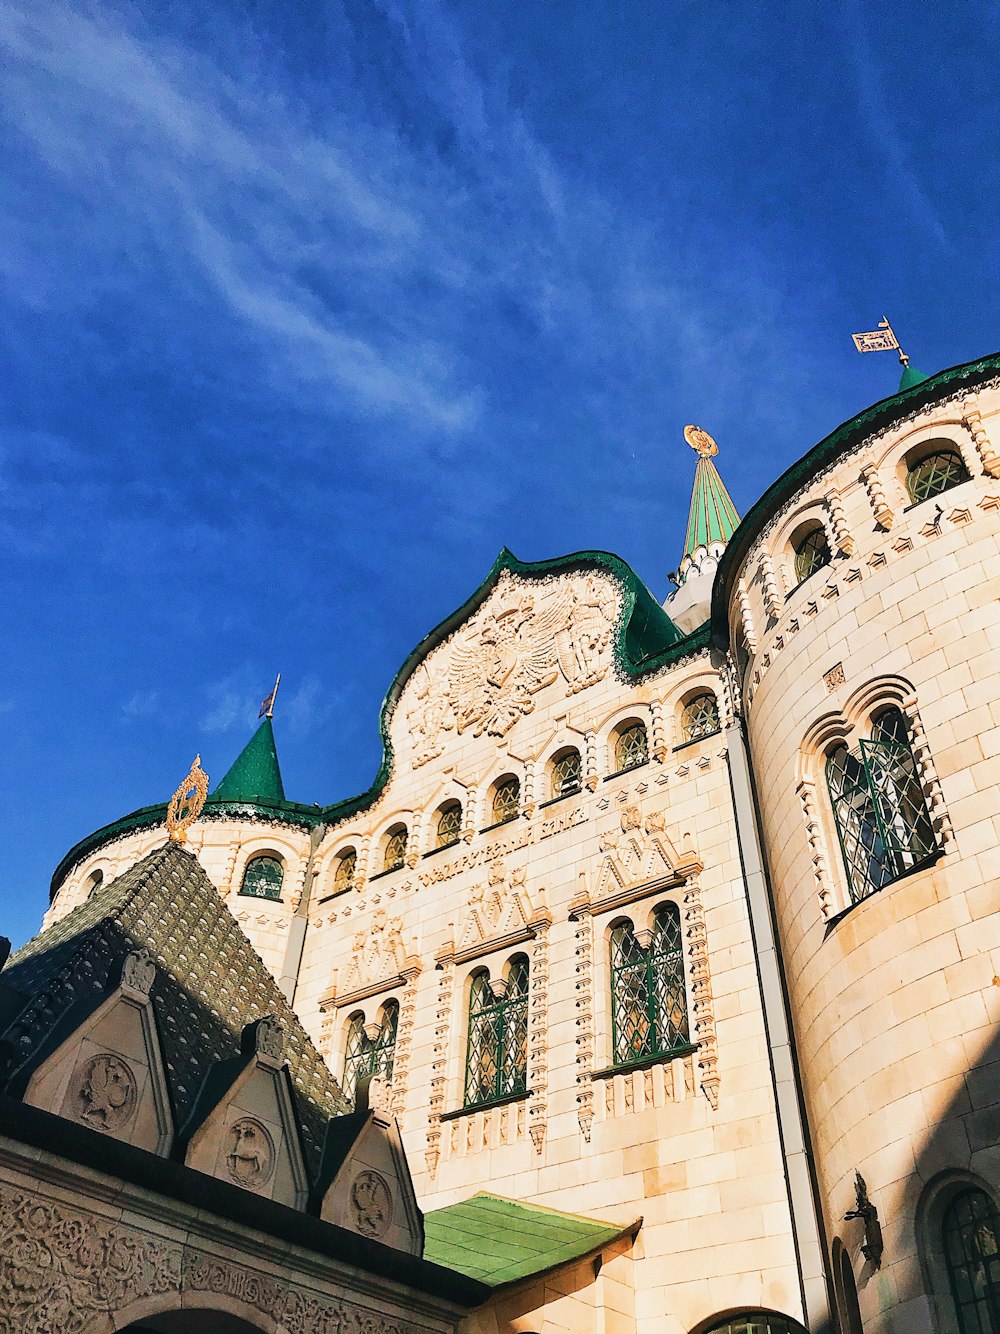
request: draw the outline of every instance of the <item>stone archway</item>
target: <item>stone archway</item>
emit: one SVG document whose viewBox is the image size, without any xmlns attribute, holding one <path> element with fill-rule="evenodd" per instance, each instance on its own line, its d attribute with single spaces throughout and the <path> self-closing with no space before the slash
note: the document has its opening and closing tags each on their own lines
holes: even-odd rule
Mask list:
<svg viewBox="0 0 1000 1334">
<path fill-rule="evenodd" d="M 202 1308 L 177 1311 L 144 1319 L 128 1325 L 122 1330 L 121 1334 L 261 1334 L 261 1327 L 229 1313 Z"/>
</svg>

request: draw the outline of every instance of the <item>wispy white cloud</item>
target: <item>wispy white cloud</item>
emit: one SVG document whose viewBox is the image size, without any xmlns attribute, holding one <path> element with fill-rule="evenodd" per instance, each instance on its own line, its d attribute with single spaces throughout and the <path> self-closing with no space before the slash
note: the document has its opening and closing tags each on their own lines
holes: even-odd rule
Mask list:
<svg viewBox="0 0 1000 1334">
<path fill-rule="evenodd" d="M 145 718 L 150 717 L 157 713 L 160 703 L 160 695 L 158 690 L 140 690 L 132 693 L 121 705 L 121 713 L 128 718 Z"/>
</svg>

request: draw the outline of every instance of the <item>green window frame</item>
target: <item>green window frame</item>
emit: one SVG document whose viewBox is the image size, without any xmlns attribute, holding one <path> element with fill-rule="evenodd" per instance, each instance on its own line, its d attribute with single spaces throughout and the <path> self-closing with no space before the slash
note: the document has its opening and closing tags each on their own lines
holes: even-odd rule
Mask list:
<svg viewBox="0 0 1000 1334">
<path fill-rule="evenodd" d="M 821 524 L 817 523 L 801 536 L 794 544 L 794 565 L 797 584 L 802 583 L 821 568 L 830 565 L 832 557 L 826 530 Z"/>
<path fill-rule="evenodd" d="M 960 1334 L 1000 1334 L 1000 1212 L 991 1197 L 978 1187 L 963 1188 L 949 1203 L 942 1218 L 942 1247 L 949 1278 Z"/>
<path fill-rule="evenodd" d="M 382 1007 L 380 1023 L 366 1024 L 363 1013 L 354 1014 L 349 1025 L 341 1087 L 345 1096 L 354 1104 L 359 1079 L 371 1075 L 378 1075 L 391 1083 L 393 1070 L 399 1017 L 398 1001 L 389 1000 Z"/>
<path fill-rule="evenodd" d="M 648 743 L 646 727 L 641 721 L 632 721 L 621 728 L 615 739 L 614 754 L 615 773 L 622 773 L 646 764 L 648 760 Z"/>
<path fill-rule="evenodd" d="M 493 789 L 492 806 L 492 824 L 500 824 L 508 822 L 516 818 L 520 812 L 520 782 L 516 776 L 508 776 L 499 780 Z"/>
<path fill-rule="evenodd" d="M 387 872 L 402 867 L 405 863 L 408 841 L 408 832 L 405 826 L 397 826 L 387 835 L 383 860 L 383 871 Z"/>
<path fill-rule="evenodd" d="M 245 867 L 239 895 L 275 900 L 280 900 L 283 880 L 283 864 L 278 858 L 266 854 L 252 857 Z"/>
<path fill-rule="evenodd" d="M 932 858 L 938 850 L 910 742 L 906 719 L 897 707 L 882 713 L 872 726 L 871 737 L 850 751 L 843 743 L 830 752 L 825 765 L 826 776 L 852 903 L 857 903 Z"/>
<path fill-rule="evenodd" d="M 653 926 L 647 946 L 641 943 L 631 922 L 627 919 L 613 927 L 610 938 L 611 963 L 610 968 L 613 1064 L 622 1067 L 691 1047 L 679 909 L 673 904 L 662 904 L 655 910 Z"/>
<path fill-rule="evenodd" d="M 969 473 L 961 454 L 955 448 L 942 448 L 926 454 L 907 465 L 906 486 L 913 504 L 933 497 L 969 479 Z"/>
<path fill-rule="evenodd" d="M 469 1108 L 525 1093 L 527 1088 L 528 986 L 529 966 L 526 956 L 520 954 L 511 959 L 500 985 L 491 984 L 487 969 L 473 975 L 470 990 L 464 1107 Z"/>
<path fill-rule="evenodd" d="M 441 809 L 438 820 L 436 836 L 436 847 L 440 848 L 449 846 L 459 841 L 462 830 L 462 807 L 459 802 L 455 801 L 449 803 Z"/>
<path fill-rule="evenodd" d="M 699 693 L 686 702 L 682 710 L 681 729 L 684 742 L 689 742 L 713 735 L 720 731 L 720 723 L 718 701 L 714 693 L 709 690 Z"/>
<path fill-rule="evenodd" d="M 580 752 L 575 749 L 568 749 L 557 756 L 553 762 L 551 770 L 551 797 L 554 799 L 579 792 L 582 787 L 582 764 Z"/>
</svg>

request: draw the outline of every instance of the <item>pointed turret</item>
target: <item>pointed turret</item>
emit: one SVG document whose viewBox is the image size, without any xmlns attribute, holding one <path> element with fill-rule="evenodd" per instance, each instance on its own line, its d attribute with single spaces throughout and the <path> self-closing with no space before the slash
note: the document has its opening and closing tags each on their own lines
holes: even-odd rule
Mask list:
<svg viewBox="0 0 1000 1334">
<path fill-rule="evenodd" d="M 929 378 L 910 364 L 907 358 L 903 364 L 903 369 L 900 382 L 899 392 L 909 389 L 925 381 Z"/>
<path fill-rule="evenodd" d="M 271 718 L 267 715 L 212 794 L 212 799 L 226 801 L 249 801 L 282 802 L 285 797 L 275 743 Z"/>
<path fill-rule="evenodd" d="M 723 550 L 740 522 L 738 513 L 713 461 L 719 450 L 714 439 L 701 428 L 689 424 L 684 431 L 685 439 L 698 455 L 683 554 L 676 574 L 672 576 L 678 586 L 663 605 L 679 628 L 688 633 L 708 619 L 712 580 Z"/>
</svg>

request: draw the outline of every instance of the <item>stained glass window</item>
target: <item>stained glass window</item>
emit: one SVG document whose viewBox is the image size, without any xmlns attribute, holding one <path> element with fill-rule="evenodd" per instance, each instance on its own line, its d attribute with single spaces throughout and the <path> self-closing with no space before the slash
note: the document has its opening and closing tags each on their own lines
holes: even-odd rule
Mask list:
<svg viewBox="0 0 1000 1334">
<path fill-rule="evenodd" d="M 829 753 L 826 764 L 826 775 L 853 903 L 895 880 L 933 855 L 936 849 L 933 830 L 919 780 L 904 717 L 897 708 L 884 712 L 873 726 L 870 740 L 862 740 L 853 752 L 842 744 Z"/>
<path fill-rule="evenodd" d="M 439 815 L 436 839 L 436 847 L 443 847 L 448 846 L 458 841 L 461 835 L 462 817 L 462 808 L 459 802 L 453 802 L 444 807 Z"/>
<path fill-rule="evenodd" d="M 399 826 L 389 833 L 386 841 L 383 865 L 383 871 L 389 871 L 401 867 L 405 861 L 407 849 L 408 834 L 405 826 Z"/>
<path fill-rule="evenodd" d="M 495 990 L 485 969 L 473 977 L 470 993 L 468 1041 L 464 1106 L 469 1107 L 525 1092 L 527 1085 L 528 959 L 520 954 L 510 961 L 506 977 Z"/>
<path fill-rule="evenodd" d="M 283 867 L 280 860 L 272 856 L 254 856 L 247 864 L 244 874 L 240 891 L 241 895 L 277 900 L 281 898 L 281 892 L 283 877 Z"/>
<path fill-rule="evenodd" d="M 690 1043 L 679 912 L 674 904 L 665 904 L 657 908 L 648 945 L 641 944 L 630 921 L 622 922 L 611 933 L 611 991 L 614 1064 L 627 1064 L 687 1047 Z"/>
<path fill-rule="evenodd" d="M 720 728 L 718 705 L 716 697 L 712 692 L 703 692 L 690 699 L 684 707 L 681 722 L 682 734 L 685 742 L 702 738 L 718 732 Z"/>
<path fill-rule="evenodd" d="M 492 804 L 492 822 L 496 824 L 505 823 L 517 817 L 520 807 L 520 782 L 514 775 L 500 779 L 494 788 Z"/>
<path fill-rule="evenodd" d="M 645 726 L 640 722 L 629 724 L 620 731 L 616 739 L 614 759 L 616 772 L 622 772 L 646 764 L 648 758 L 647 735 Z"/>
<path fill-rule="evenodd" d="M 390 1083 L 392 1078 L 399 1013 L 398 1001 L 390 1000 L 383 1006 L 379 1023 L 366 1024 L 363 1013 L 359 1013 L 352 1017 L 348 1032 L 342 1086 L 345 1095 L 353 1104 L 359 1079 L 369 1075 L 378 1075 Z"/>
<path fill-rule="evenodd" d="M 357 857 L 355 849 L 348 849 L 340 855 L 337 861 L 333 888 L 335 893 L 344 892 L 354 887 L 356 876 Z"/>
<path fill-rule="evenodd" d="M 795 573 L 797 582 L 801 583 L 818 570 L 830 564 L 831 554 L 825 529 L 820 525 L 816 525 L 795 543 Z"/>
<path fill-rule="evenodd" d="M 908 467 L 906 483 L 911 500 L 916 503 L 935 496 L 969 479 L 969 473 L 961 456 L 956 450 L 944 449 L 924 456 Z"/>
<path fill-rule="evenodd" d="M 553 798 L 579 792 L 581 788 L 581 758 L 579 752 L 574 749 L 566 751 L 555 760 L 551 768 L 552 791 Z"/>
<path fill-rule="evenodd" d="M 1000 1214 L 993 1200 L 982 1189 L 970 1187 L 955 1196 L 946 1209 L 942 1222 L 942 1242 L 961 1334 L 1000 1334 Z"/>
</svg>

